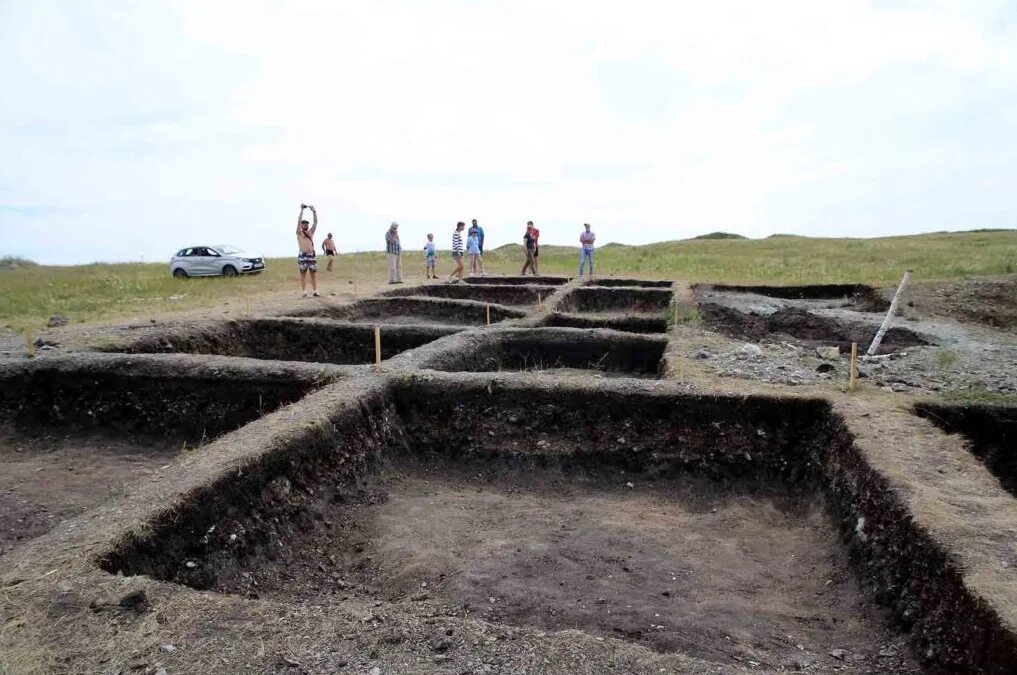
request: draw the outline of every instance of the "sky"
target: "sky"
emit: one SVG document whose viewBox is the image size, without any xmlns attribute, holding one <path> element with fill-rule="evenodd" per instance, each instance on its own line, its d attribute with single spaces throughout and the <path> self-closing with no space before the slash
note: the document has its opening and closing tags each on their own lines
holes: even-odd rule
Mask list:
<svg viewBox="0 0 1017 675">
<path fill-rule="evenodd" d="M 331 230 L 341 251 L 381 249 L 389 222 L 399 221 L 404 248 L 422 247 L 428 231 L 447 247 L 456 221 L 477 218 L 485 227 L 488 247 L 521 240 L 526 220 L 537 222 L 543 243 L 577 244 L 583 222 L 590 222 L 600 242 L 639 244 L 724 231 L 760 238 L 774 233 L 865 237 L 933 231 L 1016 227 L 1017 201 L 1017 5 L 995 0 L 717 1 L 482 0 L 464 1 L 114 1 L 0 0 L 0 253 L 58 265 L 103 261 L 163 261 L 184 245 L 230 243 L 267 256 L 296 255 L 295 222 L 301 201 L 316 205 L 321 218 L 319 238 Z"/>
</svg>

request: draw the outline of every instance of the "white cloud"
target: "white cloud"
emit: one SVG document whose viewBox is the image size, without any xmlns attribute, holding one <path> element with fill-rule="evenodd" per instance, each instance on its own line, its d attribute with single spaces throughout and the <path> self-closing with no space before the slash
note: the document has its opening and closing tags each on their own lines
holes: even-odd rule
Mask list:
<svg viewBox="0 0 1017 675">
<path fill-rule="evenodd" d="M 13 84 L 0 95 L 0 141 L 15 161 L 0 168 L 0 247 L 48 259 L 157 257 L 194 238 L 231 239 L 275 255 L 289 253 L 293 204 L 313 200 L 346 249 L 377 248 L 384 224 L 396 217 L 409 237 L 475 216 L 486 222 L 494 243 L 516 240 L 519 223 L 533 217 L 549 241 L 571 242 L 579 222 L 596 222 L 601 239 L 644 242 L 724 229 L 759 235 L 796 228 L 810 233 L 839 234 L 809 225 L 833 203 L 850 205 L 862 176 L 875 180 L 902 165 L 934 175 L 949 156 L 874 142 L 845 150 L 836 137 L 854 125 L 847 109 L 882 104 L 869 82 L 888 76 L 914 94 L 896 113 L 956 116 L 972 93 L 1001 92 L 1014 102 L 1016 43 L 994 9 L 962 3 L 631 2 L 208 2 L 76 5 L 39 1 L 0 8 L 0 75 Z M 95 227 L 134 244 L 129 248 L 80 242 L 67 252 L 20 233 L 55 206 L 63 211 L 45 217 L 53 235 Z M 946 132 L 949 147 L 964 146 L 969 130 L 955 124 Z M 942 228 L 942 222 L 899 222 L 901 232 Z M 940 79 L 966 82 L 948 97 L 935 86 Z M 829 192 L 839 176 L 844 192 L 817 198 L 814 184 Z M 811 117 L 795 119 L 797 109 L 820 100 Z M 1017 121 L 999 129 L 1004 152 Z M 574 167 L 603 167 L 603 177 L 589 177 Z M 962 210 L 965 195 L 938 195 Z"/>
</svg>

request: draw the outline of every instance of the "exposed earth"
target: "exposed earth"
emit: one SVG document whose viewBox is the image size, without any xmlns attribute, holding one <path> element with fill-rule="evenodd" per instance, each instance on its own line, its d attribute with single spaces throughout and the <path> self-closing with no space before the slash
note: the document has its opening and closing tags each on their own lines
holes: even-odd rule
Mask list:
<svg viewBox="0 0 1017 675">
<path fill-rule="evenodd" d="M 1017 276 L 912 286 L 876 358 L 861 361 L 859 389 L 847 391 L 850 345 L 866 350 L 894 291 L 861 286 L 731 287 L 654 280 L 487 277 L 466 283 L 359 289 L 358 297 L 258 299 L 255 310 L 215 309 L 114 324 L 54 327 L 34 337 L 31 358 L 21 335 L 6 334 L 0 347 L 0 674 L 27 673 L 670 673 L 1011 673 L 1017 660 L 1017 499 L 1013 436 L 1017 391 Z"/>
</svg>

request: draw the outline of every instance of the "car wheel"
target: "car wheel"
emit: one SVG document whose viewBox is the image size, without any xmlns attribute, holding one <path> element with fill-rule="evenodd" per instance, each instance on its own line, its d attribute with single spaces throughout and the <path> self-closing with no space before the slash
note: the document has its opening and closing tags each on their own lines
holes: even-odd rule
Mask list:
<svg viewBox="0 0 1017 675">
<path fill-rule="evenodd" d="M 237 270 L 234 266 L 230 265 L 225 265 L 222 269 L 222 275 L 225 277 L 234 277 L 238 274 Z"/>
<path fill-rule="evenodd" d="M 173 269 L 173 277 L 180 279 L 188 278 L 188 274 L 184 269 L 180 268 Z"/>
</svg>

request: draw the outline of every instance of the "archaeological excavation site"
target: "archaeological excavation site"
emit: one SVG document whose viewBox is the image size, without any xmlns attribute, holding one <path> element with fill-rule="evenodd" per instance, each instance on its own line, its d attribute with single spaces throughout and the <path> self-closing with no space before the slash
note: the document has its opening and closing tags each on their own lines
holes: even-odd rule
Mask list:
<svg viewBox="0 0 1017 675">
<path fill-rule="evenodd" d="M 0 612 L 0 673 L 360 673 L 364 674 L 581 673 L 1016 673 L 1017 669 L 1017 408 L 998 402 L 1016 391 L 1017 340 L 1000 328 L 923 314 L 904 304 L 870 356 L 851 361 L 852 346 L 864 357 L 889 309 L 893 290 L 851 285 L 781 287 L 698 285 L 660 279 L 493 277 L 406 287 L 346 301 L 307 299 L 289 309 L 234 318 L 144 325 L 99 342 L 69 341 L 33 355 L 0 358 Z M 994 395 L 974 403 L 956 394 L 975 386 Z"/>
</svg>

